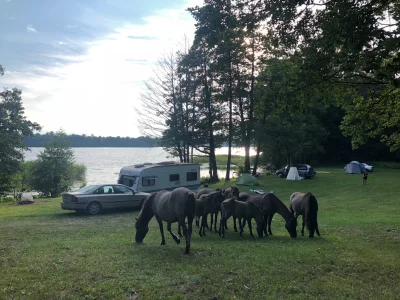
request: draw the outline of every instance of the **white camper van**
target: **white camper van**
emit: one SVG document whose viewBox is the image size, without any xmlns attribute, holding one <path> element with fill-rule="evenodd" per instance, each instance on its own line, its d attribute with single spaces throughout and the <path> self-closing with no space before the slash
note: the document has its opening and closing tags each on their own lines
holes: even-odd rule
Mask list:
<svg viewBox="0 0 400 300">
<path fill-rule="evenodd" d="M 200 165 L 192 163 L 183 163 L 172 161 L 164 161 L 166 162 L 152 163 L 146 163 L 133 165 L 124 167 L 120 170 L 118 183 L 130 187 L 134 190 L 140 192 L 151 192 L 165 189 L 166 190 L 172 190 L 178 187 L 185 187 L 194 190 L 198 189 L 200 186 Z"/>
</svg>

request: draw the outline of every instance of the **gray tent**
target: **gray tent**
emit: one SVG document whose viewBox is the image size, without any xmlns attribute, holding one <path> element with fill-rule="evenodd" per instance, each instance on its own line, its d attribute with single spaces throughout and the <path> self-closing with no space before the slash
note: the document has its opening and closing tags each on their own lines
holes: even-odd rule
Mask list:
<svg viewBox="0 0 400 300">
<path fill-rule="evenodd" d="M 362 168 L 359 164 L 354 163 L 350 163 L 346 165 L 344 169 L 345 169 L 345 173 L 354 174 L 361 174 L 363 173 L 363 169 Z"/>
</svg>

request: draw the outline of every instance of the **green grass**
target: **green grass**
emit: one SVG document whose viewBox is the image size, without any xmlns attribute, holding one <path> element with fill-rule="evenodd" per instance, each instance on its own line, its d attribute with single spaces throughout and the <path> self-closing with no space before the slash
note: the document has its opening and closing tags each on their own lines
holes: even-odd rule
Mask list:
<svg viewBox="0 0 400 300">
<path fill-rule="evenodd" d="M 222 168 L 226 168 L 227 161 L 228 155 L 216 155 L 216 161 L 218 166 Z M 231 155 L 231 164 L 235 165 L 244 164 L 244 156 L 235 155 Z M 209 160 L 208 156 L 196 156 L 193 158 L 194 162 L 194 163 L 203 164 L 208 164 Z M 255 156 L 251 156 L 250 159 L 251 164 L 253 164 Z"/>
<path fill-rule="evenodd" d="M 160 246 L 160 234 L 155 219 L 151 221 L 150 230 L 142 245 L 136 245 L 133 241 L 135 232 L 134 219 L 138 212 L 112 212 L 97 216 L 86 216 L 60 210 L 59 200 L 39 200 L 38 204 L 27 206 L 19 206 L 12 204 L 0 204 L 0 299 L 137 299 L 217 299 L 400 299 L 400 200 L 400 169 L 378 169 L 370 174 L 367 186 L 362 186 L 362 177 L 358 175 L 345 175 L 342 167 L 317 168 L 316 179 L 292 182 L 270 176 L 261 179 L 262 186 L 256 187 L 268 191 L 272 190 L 286 205 L 291 193 L 295 191 L 313 191 L 319 202 L 319 226 L 322 237 L 310 239 L 306 236 L 291 239 L 285 229 L 282 217 L 275 215 L 272 225 L 273 236 L 253 240 L 246 229 L 242 238 L 232 230 L 231 220 L 224 240 L 214 233 L 208 233 L 206 237 L 200 238 L 196 230 L 193 234 L 191 254 L 187 256 L 182 254 L 184 243 L 177 246 L 166 231 L 167 245 Z M 250 187 L 241 187 L 241 191 L 248 191 Z"/>
</svg>

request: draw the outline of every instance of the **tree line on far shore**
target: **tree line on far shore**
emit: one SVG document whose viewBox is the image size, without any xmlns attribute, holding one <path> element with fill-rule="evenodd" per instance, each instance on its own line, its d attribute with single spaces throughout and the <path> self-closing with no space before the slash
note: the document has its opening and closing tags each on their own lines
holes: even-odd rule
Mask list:
<svg viewBox="0 0 400 300">
<path fill-rule="evenodd" d="M 83 135 L 71 134 L 66 136 L 71 147 L 153 147 L 157 146 L 158 139 L 143 136 L 135 138 L 127 137 L 119 137 L 121 136 L 113 137 L 110 136 L 106 137 L 90 135 Z M 43 147 L 48 142 L 57 134 L 53 132 L 49 132 L 44 134 L 37 133 L 33 135 L 24 138 L 24 142 L 27 147 Z"/>
</svg>

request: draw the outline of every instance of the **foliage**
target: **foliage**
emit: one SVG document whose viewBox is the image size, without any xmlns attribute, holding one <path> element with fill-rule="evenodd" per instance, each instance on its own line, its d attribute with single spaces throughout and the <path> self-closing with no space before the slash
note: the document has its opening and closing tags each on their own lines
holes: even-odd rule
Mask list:
<svg viewBox="0 0 400 300">
<path fill-rule="evenodd" d="M 74 181 L 85 181 L 87 168 L 86 167 L 86 166 L 82 164 L 78 164 L 74 163 L 72 166 L 72 177 Z"/>
<path fill-rule="evenodd" d="M 0 241 L 2 272 L 0 279 L 0 298 L 33 299 L 125 299 L 129 298 L 146 299 L 306 299 L 396 299 L 400 293 L 399 276 L 400 221 L 398 216 L 400 187 L 398 183 L 399 170 L 377 169 L 369 175 L 368 184 L 362 187 L 362 176 L 344 174 L 342 165 L 332 167 L 316 169 L 318 175 L 316 179 L 291 182 L 271 176 L 259 178 L 259 188 L 268 191 L 272 190 L 287 207 L 290 194 L 297 190 L 312 191 L 316 196 L 319 204 L 318 221 L 322 237 L 311 239 L 307 237 L 290 238 L 279 215 L 275 215 L 272 224 L 273 235 L 262 239 L 251 239 L 247 225 L 242 236 L 232 230 L 232 217 L 228 221 L 228 230 L 224 240 L 213 232 L 202 238 L 193 230 L 191 245 L 192 253 L 188 256 L 182 256 L 183 243 L 176 245 L 164 226 L 166 245 L 160 246 L 160 231 L 155 217 L 149 224 L 149 232 L 141 246 L 131 242 L 134 229 L 133 218 L 139 211 L 106 213 L 92 218 L 61 210 L 60 199 L 40 199 L 37 205 L 23 206 L 0 204 Z M 173 223 L 172 232 L 177 233 L 177 224 Z M 239 187 L 241 191 L 247 191 L 252 187 Z M 223 182 L 210 188 L 223 187 Z M 20 255 L 28 250 L 30 255 Z"/>
<path fill-rule="evenodd" d="M 27 149 L 24 143 L 24 138 L 33 134 L 35 131 L 40 130 L 39 124 L 27 120 L 24 114 L 24 109 L 21 96 L 22 91 L 15 88 L 11 90 L 5 88 L 0 94 L 0 178 L 0 194 L 4 193 L 7 190 L 13 175 L 20 170 L 20 165 L 23 160 L 23 151 Z M 1 74 L 3 71 L 1 68 Z"/>
<path fill-rule="evenodd" d="M 357 148 L 361 145 L 366 143 L 367 140 L 379 137 L 383 143 L 389 146 L 392 151 L 400 151 L 400 88 L 388 87 L 385 91 L 378 95 L 371 94 L 369 97 L 359 97 L 344 105 L 346 111 L 346 115 L 343 121 L 342 126 L 345 135 L 352 137 L 352 142 L 353 148 Z"/>
<path fill-rule="evenodd" d="M 56 197 L 61 193 L 69 190 L 69 187 L 72 186 L 74 179 L 74 169 L 73 165 L 74 159 L 73 151 L 70 147 L 66 134 L 60 129 L 45 146 L 45 148 L 38 156 L 38 158 L 32 172 L 31 184 L 33 189 L 51 197 Z M 83 168 L 76 168 L 78 171 Z"/>
<path fill-rule="evenodd" d="M 341 90 L 350 97 L 346 99 L 338 99 L 332 96 L 331 103 L 344 106 L 346 113 L 346 119 L 342 127 L 353 140 L 353 146 L 357 147 L 382 133 L 386 144 L 391 146 L 392 150 L 396 150 L 398 141 L 398 128 L 392 125 L 395 120 L 386 109 L 378 109 L 374 116 L 375 122 L 381 122 L 385 125 L 378 124 L 373 121 L 361 125 L 357 122 L 369 119 L 369 102 L 374 102 L 379 107 L 384 108 L 393 98 L 400 83 L 399 71 L 400 67 L 400 34 L 399 30 L 400 6 L 396 1 L 351 1 L 343 0 L 320 2 L 322 1 L 300 1 L 285 2 L 269 1 L 264 2 L 263 17 L 269 18 L 269 25 L 277 32 L 272 36 L 270 49 L 280 55 L 284 54 L 297 61 L 301 80 L 298 85 L 297 90 L 323 89 L 328 92 L 333 89 Z M 352 110 L 351 106 L 358 106 Z"/>
</svg>

